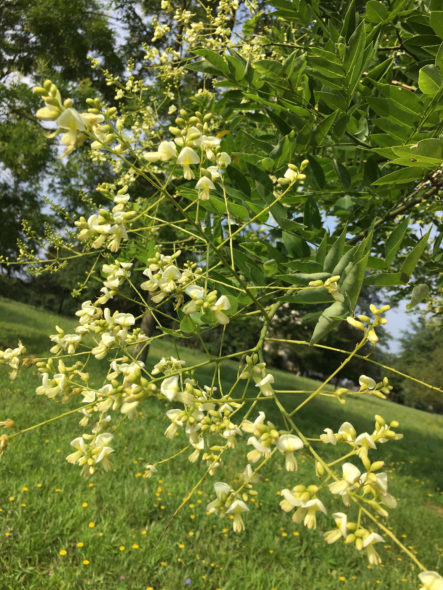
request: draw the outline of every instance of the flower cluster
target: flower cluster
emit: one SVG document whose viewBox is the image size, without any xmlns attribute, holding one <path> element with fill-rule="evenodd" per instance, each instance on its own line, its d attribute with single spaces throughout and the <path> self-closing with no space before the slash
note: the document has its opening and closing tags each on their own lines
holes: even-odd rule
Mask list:
<svg viewBox="0 0 443 590">
<path fill-rule="evenodd" d="M 218 512 L 221 517 L 228 515 L 233 515 L 233 528 L 235 532 L 239 533 L 243 531 L 245 527 L 241 514 L 249 511 L 249 509 L 245 502 L 236 494 L 229 484 L 222 482 L 216 482 L 214 485 L 214 490 L 217 498 L 207 505 L 207 512 L 210 514 Z"/>
<path fill-rule="evenodd" d="M 101 290 L 102 295 L 96 300 L 96 305 L 102 305 L 106 303 L 116 295 L 118 290 L 131 275 L 130 269 L 134 265 L 130 262 L 123 262 L 115 259 L 112 264 L 104 264 L 102 267 L 102 272 L 106 277 L 103 283 Z"/>
<path fill-rule="evenodd" d="M 57 130 L 48 137 L 54 137 L 62 133 L 62 143 L 66 146 L 66 150 L 63 155 L 69 154 L 86 140 L 87 133 L 98 133 L 103 132 L 101 125 L 104 121 L 104 116 L 97 113 L 80 113 L 73 108 L 73 104 L 71 99 L 67 99 L 63 102 L 58 88 L 50 80 L 46 80 L 42 87 L 36 87 L 33 89 L 35 94 L 40 95 L 46 106 L 37 111 L 36 117 L 44 121 L 54 121 L 57 126 Z"/>
<path fill-rule="evenodd" d="M 185 293 L 192 299 L 183 306 L 183 313 L 189 315 L 200 312 L 206 315 L 211 311 L 219 324 L 225 325 L 229 323 L 229 318 L 224 312 L 229 310 L 231 306 L 228 297 L 224 295 L 219 296 L 216 290 L 205 293 L 205 288 L 195 285 L 190 285 L 185 289 Z"/>
<path fill-rule="evenodd" d="M 328 292 L 336 301 L 343 302 L 345 301 L 344 295 L 339 290 L 338 282 L 340 279 L 340 275 L 335 275 L 323 281 L 324 280 L 317 280 L 309 282 L 309 286 L 315 288 L 324 287 Z"/>
<path fill-rule="evenodd" d="M 155 256 L 147 260 L 147 268 L 143 271 L 143 275 L 149 279 L 140 285 L 141 289 L 149 292 L 151 299 L 154 303 L 160 303 L 167 297 L 176 292 L 181 295 L 186 286 L 197 280 L 200 276 L 202 269 L 197 267 L 195 263 L 188 262 L 184 270 L 180 270 L 176 265 L 176 261 L 182 252 L 178 250 L 171 255 L 164 255 L 157 251 Z"/>
<path fill-rule="evenodd" d="M 79 318 L 79 324 L 75 330 L 75 334 L 65 334 L 63 330 L 57 327 L 57 334 L 50 336 L 51 340 L 57 344 L 50 351 L 56 355 L 64 351 L 73 354 L 85 335 L 92 335 L 96 344 L 90 351 L 96 359 L 103 359 L 111 349 L 120 346 L 130 346 L 138 343 L 142 338 L 139 329 L 130 330 L 135 323 L 133 314 L 116 311 L 112 314 L 109 308 L 101 308 L 88 300 L 83 303 L 81 309 L 75 313 Z M 100 336 L 100 341 L 95 337 Z"/>
<path fill-rule="evenodd" d="M 105 246 L 112 252 L 117 252 L 122 241 L 128 238 L 127 227 L 136 214 L 134 210 L 129 210 L 127 206 L 130 198 L 127 192 L 128 188 L 126 186 L 119 190 L 113 200 L 115 204 L 112 210 L 101 208 L 98 213 L 90 216 L 87 220 L 82 216 L 75 224 L 79 229 L 78 238 L 81 240 L 86 240 L 93 239 L 91 246 L 97 249 Z"/>
<path fill-rule="evenodd" d="M 141 289 L 149 292 L 152 302 L 160 303 L 172 294 L 176 295 L 178 306 L 182 304 L 184 299 L 184 294 L 188 295 L 191 299 L 182 306 L 182 312 L 188 316 L 199 312 L 201 318 L 209 322 L 213 320 L 222 325 L 229 323 L 229 318 L 224 312 L 231 308 L 230 302 L 227 296 L 223 295 L 219 296 L 216 290 L 206 292 L 204 288 L 194 283 L 201 278 L 202 268 L 191 262 L 187 262 L 183 271 L 175 264 L 182 251 L 178 250 L 173 255 L 164 255 L 159 252 L 152 258 L 147 260 L 147 267 L 142 273 L 149 279 L 140 285 Z"/>
<path fill-rule="evenodd" d="M 384 377 L 380 382 L 376 382 L 372 377 L 364 375 L 359 376 L 359 384 L 360 386 L 358 391 L 352 391 L 345 387 L 338 387 L 334 393 L 340 403 L 345 405 L 345 397 L 350 395 L 361 394 L 373 395 L 381 399 L 386 399 L 387 395 L 391 392 L 392 388 L 387 377 Z"/>
<path fill-rule="evenodd" d="M 216 189 L 214 181 L 220 178 L 222 171 L 232 162 L 229 154 L 220 150 L 221 140 L 217 136 L 207 135 L 208 124 L 212 116 L 209 112 L 205 117 L 198 111 L 190 117 L 185 110 L 181 109 L 179 115 L 176 119 L 176 125 L 169 128 L 170 132 L 175 136 L 173 141 L 165 140 L 160 143 L 156 151 L 143 152 L 144 159 L 151 163 L 171 161 L 173 165 L 172 172 L 177 175 L 177 166 L 182 168 L 183 179 L 190 180 L 196 177 L 194 166 L 199 166 L 199 178 L 195 186 L 200 200 L 208 200 L 210 196 L 210 191 Z M 179 153 L 177 147 L 181 148 Z"/>
<path fill-rule="evenodd" d="M 271 397 L 275 394 L 272 385 L 274 382 L 274 378 L 272 374 L 266 372 L 266 363 L 262 362 L 259 362 L 258 355 L 255 353 L 251 355 L 246 355 L 244 362 L 245 363 L 239 376 L 240 379 L 252 379 L 259 390 L 261 395 L 265 397 Z"/>
<path fill-rule="evenodd" d="M 109 444 L 113 437 L 112 433 L 101 433 L 96 435 L 84 435 L 73 440 L 71 444 L 76 450 L 67 457 L 68 463 L 78 464 L 82 469 L 83 476 L 92 475 L 96 470 L 96 466 L 100 463 L 105 472 L 111 470 L 111 464 L 109 456 L 113 451 Z"/>
<path fill-rule="evenodd" d="M 183 428 L 191 446 L 194 450 L 188 459 L 192 462 L 198 461 L 200 454 L 208 446 L 208 451 L 203 453 L 202 459 L 211 465 L 218 449 L 217 445 L 208 445 L 208 439 L 206 435 L 214 434 L 222 437 L 224 444 L 231 448 L 235 446 L 236 435 L 241 435 L 241 430 L 229 419 L 239 404 L 224 403 L 221 399 L 217 405 L 214 400 L 214 389 L 207 386 L 200 388 L 194 380 L 188 377 L 184 381 L 177 375 L 172 375 L 165 378 L 160 385 L 160 392 L 163 397 L 170 402 L 179 402 L 183 404 L 183 408 L 169 409 L 166 414 L 171 423 L 164 433 L 167 438 L 173 438 L 179 428 Z M 178 366 L 172 361 L 163 360 L 155 367 L 158 372 L 163 371 L 167 376 L 171 371 L 171 366 Z M 213 472 L 219 464 L 217 463 L 210 468 Z"/>
<path fill-rule="evenodd" d="M 8 348 L 4 350 L 0 350 L 0 365 L 5 364 L 9 366 L 12 370 L 9 374 L 11 380 L 15 378 L 19 369 L 21 361 L 21 357 L 26 354 L 26 349 L 23 345 L 19 340 L 18 345 L 15 349 Z"/>
<path fill-rule="evenodd" d="M 45 395 L 50 399 L 60 397 L 65 401 L 78 392 L 78 388 L 88 381 L 89 375 L 81 370 L 83 364 L 79 361 L 68 367 L 61 358 L 55 363 L 53 358 L 50 358 L 46 361 L 38 361 L 37 366 L 41 376 L 41 385 L 36 388 L 37 395 Z"/>
<path fill-rule="evenodd" d="M 361 492 L 362 497 L 370 494 L 371 498 L 368 502 L 377 512 L 383 516 L 389 515 L 377 502 L 378 500 L 390 508 L 395 508 L 397 503 L 394 497 L 387 492 L 388 482 L 387 472 L 375 473 L 376 470 L 381 468 L 385 464 L 381 461 L 373 463 L 370 467 L 370 471 L 362 474 L 356 466 L 351 463 L 347 462 L 342 465 L 343 478 L 335 481 L 328 486 L 331 493 L 340 495 L 344 504 L 349 507 L 351 500 L 351 493 Z"/>
<path fill-rule="evenodd" d="M 277 178 L 277 183 L 282 186 L 287 185 L 293 184 L 296 182 L 302 182 L 306 179 L 306 175 L 303 172 L 309 164 L 309 160 L 306 159 L 301 162 L 300 167 L 296 166 L 295 164 L 289 163 L 286 171 L 283 177 Z"/>
<path fill-rule="evenodd" d="M 356 319 L 352 317 L 347 317 L 347 322 L 353 327 L 364 332 L 368 341 L 375 346 L 378 341 L 378 337 L 374 328 L 381 325 L 386 325 L 387 319 L 380 316 L 391 308 L 389 305 L 385 305 L 378 309 L 374 304 L 370 304 L 370 310 L 374 317 L 373 321 L 366 315 L 362 314 L 358 315 Z"/>
<path fill-rule="evenodd" d="M 319 490 L 318 486 L 314 485 L 305 486 L 303 485 L 297 485 L 290 490 L 285 488 L 280 492 L 284 499 L 280 503 L 280 507 L 286 512 L 292 511 L 295 507 L 297 509 L 292 518 L 295 523 L 299 523 L 303 521 L 304 525 L 309 529 L 316 528 L 317 521 L 316 520 L 317 512 L 320 511 L 326 514 L 326 509 L 323 503 L 317 496 Z"/>
<path fill-rule="evenodd" d="M 375 415 L 375 427 L 372 434 L 365 432 L 357 436 L 357 432 L 351 423 L 345 421 L 341 426 L 336 434 L 331 428 L 324 429 L 325 434 L 320 434 L 320 439 L 323 443 L 335 445 L 338 443 L 344 443 L 350 445 L 365 465 L 368 464 L 368 455 L 369 449 L 376 449 L 376 443 L 385 443 L 391 440 L 399 440 L 403 438 L 403 435 L 394 431 L 393 428 L 398 428 L 399 424 L 397 421 L 392 421 L 388 425 L 380 415 Z"/>
<path fill-rule="evenodd" d="M 172 356 L 168 358 L 163 358 L 157 363 L 156 363 L 151 371 L 151 375 L 156 375 L 162 373 L 166 375 L 173 373 L 178 373 L 185 364 L 185 361 L 177 359 Z"/>
<path fill-rule="evenodd" d="M 377 533 L 370 531 L 354 522 L 349 522 L 346 513 L 337 512 L 332 514 L 337 528 L 326 532 L 324 535 L 327 543 L 331 544 L 342 538 L 346 544 L 350 544 L 354 543 L 357 550 L 365 550 L 368 558 L 369 564 L 374 565 L 380 565 L 381 559 L 374 547 L 375 543 L 384 541 L 383 537 Z"/>
</svg>

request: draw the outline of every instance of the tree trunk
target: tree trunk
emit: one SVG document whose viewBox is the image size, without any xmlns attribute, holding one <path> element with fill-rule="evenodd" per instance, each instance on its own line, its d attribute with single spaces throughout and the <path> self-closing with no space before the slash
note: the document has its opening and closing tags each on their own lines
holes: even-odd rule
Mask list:
<svg viewBox="0 0 443 590">
<path fill-rule="evenodd" d="M 146 337 L 150 337 L 153 329 L 154 319 L 152 314 L 148 308 L 142 318 L 140 327 L 142 332 Z M 135 352 L 135 357 L 136 359 L 145 363 L 149 352 L 150 342 L 140 343 Z M 148 298 L 148 305 L 150 304 L 150 300 Z"/>
</svg>

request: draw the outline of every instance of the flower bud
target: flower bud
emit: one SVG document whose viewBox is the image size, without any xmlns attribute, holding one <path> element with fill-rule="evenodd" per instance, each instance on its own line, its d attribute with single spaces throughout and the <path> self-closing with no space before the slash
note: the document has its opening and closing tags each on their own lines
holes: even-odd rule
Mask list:
<svg viewBox="0 0 443 590">
<path fill-rule="evenodd" d="M 372 343 L 374 346 L 378 341 L 378 337 L 374 329 L 370 329 L 367 336 L 368 341 Z"/>
<path fill-rule="evenodd" d="M 321 478 L 324 475 L 325 471 L 325 470 L 322 464 L 318 461 L 316 461 L 315 464 L 315 470 L 317 477 Z"/>
<path fill-rule="evenodd" d="M 0 421 L 0 426 L 2 426 L 5 428 L 12 428 L 15 424 L 15 422 L 11 419 L 6 419 L 5 421 L 1 422 Z"/>
<path fill-rule="evenodd" d="M 346 320 L 348 324 L 357 329 L 364 330 L 365 329 L 363 323 L 360 322 L 356 320 L 352 317 L 347 317 Z"/>
<path fill-rule="evenodd" d="M 362 314 L 357 316 L 360 321 L 366 323 L 370 323 L 370 318 L 366 315 L 365 315 Z"/>
<path fill-rule="evenodd" d="M 5 451 L 9 443 L 9 437 L 6 435 L 1 435 L 0 438 L 0 455 Z"/>
<path fill-rule="evenodd" d="M 376 461 L 372 463 L 370 470 L 372 471 L 376 471 L 380 469 L 384 466 L 385 462 L 380 460 L 381 461 Z"/>
<path fill-rule="evenodd" d="M 53 106 L 59 107 L 59 101 L 54 97 L 49 97 L 45 99 L 45 102 L 50 105 Z"/>
<path fill-rule="evenodd" d="M 366 453 L 366 455 L 361 454 L 360 458 L 366 470 L 369 471 L 371 467 L 371 463 Z"/>
<path fill-rule="evenodd" d="M 38 95 L 39 96 L 46 96 L 47 94 L 47 89 L 46 89 L 43 87 L 37 86 L 33 88 L 33 93 Z"/>
</svg>

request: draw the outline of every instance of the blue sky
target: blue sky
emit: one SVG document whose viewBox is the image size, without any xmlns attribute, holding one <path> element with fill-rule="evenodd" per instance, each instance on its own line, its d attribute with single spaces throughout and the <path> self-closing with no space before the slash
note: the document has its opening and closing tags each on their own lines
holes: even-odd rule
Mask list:
<svg viewBox="0 0 443 590">
<path fill-rule="evenodd" d="M 399 352 L 400 345 L 398 338 L 402 336 L 402 332 L 407 331 L 411 326 L 411 322 L 417 320 L 419 316 L 418 307 L 416 311 L 406 311 L 407 301 L 401 301 L 399 306 L 388 311 L 385 316 L 388 321 L 386 327 L 388 332 L 392 337 L 387 345 L 388 350 L 393 353 Z"/>
</svg>

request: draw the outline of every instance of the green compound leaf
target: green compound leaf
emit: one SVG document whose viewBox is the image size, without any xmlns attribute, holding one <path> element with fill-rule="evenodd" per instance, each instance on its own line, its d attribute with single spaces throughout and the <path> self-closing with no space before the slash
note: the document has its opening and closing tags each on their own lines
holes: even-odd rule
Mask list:
<svg viewBox="0 0 443 590">
<path fill-rule="evenodd" d="M 426 95 L 433 97 L 437 94 L 441 87 L 441 74 L 439 69 L 435 65 L 429 64 L 420 69 L 418 82 L 420 90 Z"/>
<path fill-rule="evenodd" d="M 319 319 L 315 327 L 310 343 L 315 344 L 319 342 L 324 336 L 338 325 L 342 320 L 346 318 L 349 313 L 348 305 L 344 303 L 335 301 L 334 303 L 324 310 Z"/>
<path fill-rule="evenodd" d="M 409 310 L 425 300 L 428 296 L 430 289 L 428 285 L 423 283 L 415 286 L 413 289 L 411 296 L 411 302 L 405 307 Z"/>
</svg>

